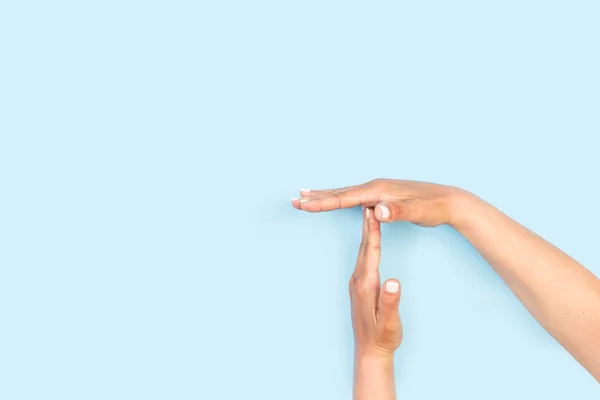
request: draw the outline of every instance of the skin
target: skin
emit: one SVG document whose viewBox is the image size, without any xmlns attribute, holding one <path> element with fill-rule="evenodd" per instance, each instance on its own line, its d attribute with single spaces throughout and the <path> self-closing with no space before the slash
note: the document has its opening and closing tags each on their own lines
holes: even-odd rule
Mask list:
<svg viewBox="0 0 600 400">
<path fill-rule="evenodd" d="M 355 341 L 354 392 L 354 400 L 374 399 L 389 400 L 396 400 L 393 363 L 394 352 L 399 346 L 402 340 L 402 328 L 398 308 L 400 297 L 400 283 L 394 279 L 387 279 L 380 288 L 379 266 L 380 256 L 380 223 L 374 216 L 373 209 L 366 208 L 363 212 L 363 234 L 355 268 L 349 283 L 349 289 L 351 301 L 352 319 Z"/>
<path fill-rule="evenodd" d="M 433 227 L 444 224 L 450 224 L 469 241 L 493 268 L 533 316 L 596 380 L 600 383 L 600 280 L 574 259 L 492 206 L 471 193 L 455 187 L 412 181 L 378 179 L 364 184 L 338 189 L 301 191 L 301 198 L 291 200 L 295 208 L 309 212 L 320 212 L 357 206 L 373 208 L 375 219 L 381 222 L 407 221 L 423 226 Z M 384 398 L 373 392 L 370 398 Z"/>
</svg>

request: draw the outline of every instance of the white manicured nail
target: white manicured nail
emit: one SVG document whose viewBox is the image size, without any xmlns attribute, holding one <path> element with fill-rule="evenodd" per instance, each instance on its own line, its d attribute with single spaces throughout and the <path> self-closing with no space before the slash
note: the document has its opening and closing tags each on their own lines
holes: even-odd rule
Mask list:
<svg viewBox="0 0 600 400">
<path fill-rule="evenodd" d="M 366 211 L 366 217 L 369 218 L 370 212 L 369 208 L 367 208 Z"/>
<path fill-rule="evenodd" d="M 291 200 L 292 202 L 298 200 L 298 198 L 291 198 Z"/>
<path fill-rule="evenodd" d="M 300 203 L 304 203 L 310 201 L 310 199 L 304 199 L 300 200 Z"/>
<path fill-rule="evenodd" d="M 300 189 L 301 192 L 309 192 L 312 190 L 308 189 Z"/>
<path fill-rule="evenodd" d="M 385 288 L 388 293 L 397 293 L 399 289 L 399 283 L 394 281 L 389 281 L 385 283 Z"/>
<path fill-rule="evenodd" d="M 382 219 L 386 219 L 390 216 L 390 212 L 388 208 L 387 207 L 382 205 L 383 206 L 380 206 L 381 213 L 381 217 Z"/>
</svg>

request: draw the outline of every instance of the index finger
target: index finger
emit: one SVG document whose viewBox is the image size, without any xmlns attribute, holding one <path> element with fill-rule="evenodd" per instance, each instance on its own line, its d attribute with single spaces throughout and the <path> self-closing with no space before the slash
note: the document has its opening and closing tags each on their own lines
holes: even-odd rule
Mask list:
<svg viewBox="0 0 600 400">
<path fill-rule="evenodd" d="M 375 217 L 373 212 L 369 212 L 367 219 L 367 226 L 368 224 L 366 242 L 364 253 L 364 257 L 363 274 L 366 280 L 371 281 L 376 281 L 379 286 L 379 269 L 381 249 L 380 244 L 381 231 L 380 230 L 380 222 Z"/>
<path fill-rule="evenodd" d="M 379 194 L 371 187 L 365 185 L 361 185 L 342 191 L 335 191 L 302 198 L 296 200 L 299 209 L 310 212 L 319 212 L 328 211 L 345 208 L 349 208 L 357 206 L 369 207 L 373 207 L 379 203 Z"/>
<path fill-rule="evenodd" d="M 301 197 L 291 199 L 293 207 L 299 210 L 303 210 L 302 204 L 310 200 L 312 201 L 326 197 L 335 195 L 340 194 L 353 189 L 357 188 L 363 185 L 354 185 L 356 186 L 351 186 L 334 189 L 313 190 L 305 189 L 300 189 L 300 193 Z"/>
<path fill-rule="evenodd" d="M 365 249 L 367 244 L 368 232 L 368 220 L 367 216 L 371 211 L 367 208 L 363 210 L 363 215 L 362 236 L 358 254 L 356 264 L 350 281 L 352 285 L 355 280 L 362 272 L 364 264 L 364 257 Z"/>
</svg>

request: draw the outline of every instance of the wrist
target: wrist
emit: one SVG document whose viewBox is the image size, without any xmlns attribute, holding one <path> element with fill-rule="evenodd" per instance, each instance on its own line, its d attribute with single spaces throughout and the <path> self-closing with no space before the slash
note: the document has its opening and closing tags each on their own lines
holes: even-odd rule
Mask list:
<svg viewBox="0 0 600 400">
<path fill-rule="evenodd" d="M 367 347 L 355 346 L 355 359 L 358 360 L 370 362 L 387 362 L 391 360 L 393 361 L 394 351 L 385 350 L 373 347 Z"/>
<path fill-rule="evenodd" d="M 394 367 L 393 352 L 383 351 L 379 349 L 365 348 L 355 348 L 354 377 L 354 394 L 353 399 L 358 400 L 373 399 L 390 400 L 395 399 Z"/>
<path fill-rule="evenodd" d="M 380 377 L 388 375 L 393 375 L 394 363 L 393 353 L 385 354 L 364 353 L 362 354 L 355 354 L 354 367 L 355 376 L 370 377 L 376 376 Z"/>
<path fill-rule="evenodd" d="M 459 232 L 468 224 L 470 216 L 471 216 L 477 207 L 483 203 L 481 199 L 472 193 L 460 188 L 454 188 L 452 195 L 449 198 L 449 203 L 448 207 L 449 211 L 449 219 L 448 224 L 453 227 Z"/>
</svg>

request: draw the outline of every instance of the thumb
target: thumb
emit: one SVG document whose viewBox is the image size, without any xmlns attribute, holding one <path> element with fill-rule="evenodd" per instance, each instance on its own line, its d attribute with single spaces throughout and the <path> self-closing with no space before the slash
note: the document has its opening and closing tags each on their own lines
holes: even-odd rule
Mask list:
<svg viewBox="0 0 600 400">
<path fill-rule="evenodd" d="M 378 317 L 379 323 L 385 326 L 392 327 L 396 326 L 400 321 L 399 313 L 398 309 L 400 300 L 400 282 L 395 279 L 388 279 L 383 283 L 379 298 Z"/>
<path fill-rule="evenodd" d="M 394 202 L 382 203 L 376 206 L 374 212 L 376 219 L 377 219 L 383 222 L 406 221 L 416 223 L 421 220 L 422 208 L 422 200 L 418 199 L 410 199 Z"/>
</svg>

